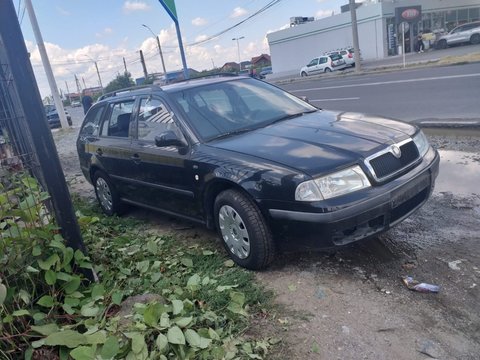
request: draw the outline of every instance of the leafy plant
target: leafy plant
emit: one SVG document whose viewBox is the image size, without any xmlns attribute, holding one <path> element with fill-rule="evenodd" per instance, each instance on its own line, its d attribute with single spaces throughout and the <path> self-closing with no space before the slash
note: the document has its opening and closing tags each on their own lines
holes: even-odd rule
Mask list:
<svg viewBox="0 0 480 360">
<path fill-rule="evenodd" d="M 23 174 L 5 188 L 0 197 L 0 206 L 2 219 L 0 243 L 0 356 L 9 359 L 38 357 L 47 352 L 52 358 L 95 359 L 203 359 L 263 358 L 271 346 L 268 340 L 247 339 L 242 335 L 248 327 L 250 315 L 269 302 L 269 295 L 256 285 L 251 273 L 235 267 L 220 254 L 196 245 L 188 247 L 182 246 L 172 237 L 159 236 L 149 231 L 143 223 L 127 218 L 105 218 L 83 202 L 78 203 L 78 220 L 91 257 L 66 247 L 54 224 L 48 222 L 44 202 L 48 197 L 33 179 Z M 100 278 L 99 283 L 87 283 L 79 270 L 93 267 Z"/>
</svg>

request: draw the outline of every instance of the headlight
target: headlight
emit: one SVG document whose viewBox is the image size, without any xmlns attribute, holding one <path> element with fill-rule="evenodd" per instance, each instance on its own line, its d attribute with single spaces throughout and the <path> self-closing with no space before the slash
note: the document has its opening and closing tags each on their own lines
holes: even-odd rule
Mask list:
<svg viewBox="0 0 480 360">
<path fill-rule="evenodd" d="M 365 188 L 372 186 L 363 171 L 358 165 L 338 172 L 336 172 L 320 178 L 304 182 L 298 185 L 295 194 L 295 200 L 300 201 L 318 201 L 335 197 L 356 191 Z"/>
<path fill-rule="evenodd" d="M 413 140 L 416 145 L 420 155 L 422 157 L 426 154 L 429 148 L 429 144 L 427 139 L 423 132 L 420 130 L 413 138 Z"/>
</svg>

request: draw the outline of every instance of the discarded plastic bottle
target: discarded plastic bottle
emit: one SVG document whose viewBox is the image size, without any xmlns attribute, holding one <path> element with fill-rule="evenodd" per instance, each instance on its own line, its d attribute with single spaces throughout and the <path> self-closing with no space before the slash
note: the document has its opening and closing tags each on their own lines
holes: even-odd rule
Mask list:
<svg viewBox="0 0 480 360">
<path fill-rule="evenodd" d="M 411 290 L 419 292 L 428 293 L 438 293 L 440 289 L 441 288 L 437 285 L 430 284 L 426 283 L 420 283 L 409 276 L 406 276 L 406 277 L 402 279 L 405 285 Z"/>
</svg>

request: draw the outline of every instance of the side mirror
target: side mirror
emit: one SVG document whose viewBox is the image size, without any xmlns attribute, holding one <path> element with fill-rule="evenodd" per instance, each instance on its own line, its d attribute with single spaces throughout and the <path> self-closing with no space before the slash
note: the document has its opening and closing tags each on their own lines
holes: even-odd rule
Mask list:
<svg viewBox="0 0 480 360">
<path fill-rule="evenodd" d="M 310 102 L 307 96 L 303 96 L 299 97 L 305 102 L 309 103 L 310 105 Z"/>
<path fill-rule="evenodd" d="M 173 146 L 181 148 L 186 147 L 186 143 L 181 139 L 180 139 L 174 131 L 170 130 L 168 130 L 155 137 L 155 145 L 158 147 L 164 147 Z"/>
</svg>

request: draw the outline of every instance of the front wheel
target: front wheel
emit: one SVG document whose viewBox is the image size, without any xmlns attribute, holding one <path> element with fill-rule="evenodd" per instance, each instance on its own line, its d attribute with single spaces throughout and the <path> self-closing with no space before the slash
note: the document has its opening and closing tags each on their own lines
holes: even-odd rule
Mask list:
<svg viewBox="0 0 480 360">
<path fill-rule="evenodd" d="M 305 77 L 309 75 L 304 71 L 302 72 L 301 73 L 301 77 Z"/>
<path fill-rule="evenodd" d="M 333 71 L 328 67 L 326 68 L 325 68 L 324 72 L 327 73 L 329 73 Z"/>
<path fill-rule="evenodd" d="M 479 44 L 480 42 L 480 34 L 473 34 L 470 39 L 471 44 Z"/>
<path fill-rule="evenodd" d="M 240 192 L 235 190 L 226 190 L 219 194 L 215 200 L 214 209 L 215 219 L 217 230 L 229 255 L 235 263 L 245 268 L 252 270 L 258 270 L 266 267 L 273 260 L 275 252 L 273 239 L 270 230 L 266 224 L 263 216 L 255 204 L 248 198 Z"/>
<path fill-rule="evenodd" d="M 440 40 L 437 45 L 438 48 L 441 49 L 446 49 L 447 47 L 447 41 L 443 39 L 444 40 Z"/>
<path fill-rule="evenodd" d="M 108 175 L 104 172 L 98 169 L 93 176 L 93 183 L 95 191 L 96 197 L 102 210 L 106 215 L 110 216 L 122 213 L 124 206 L 121 202 L 119 196 Z"/>
</svg>

